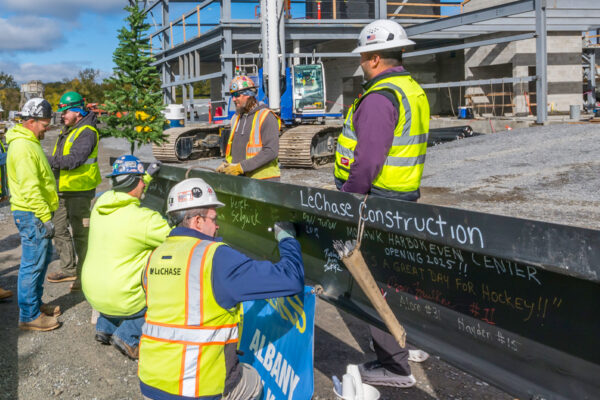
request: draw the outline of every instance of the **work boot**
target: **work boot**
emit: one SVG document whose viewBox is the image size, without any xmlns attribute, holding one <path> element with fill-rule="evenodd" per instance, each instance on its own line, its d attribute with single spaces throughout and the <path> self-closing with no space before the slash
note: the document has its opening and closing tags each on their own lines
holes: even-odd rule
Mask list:
<svg viewBox="0 0 600 400">
<path fill-rule="evenodd" d="M 43 313 L 39 313 L 41 314 L 35 320 L 28 322 L 19 322 L 19 328 L 23 330 L 44 331 L 49 331 L 57 328 L 61 325 L 55 317 L 49 316 Z"/>
<path fill-rule="evenodd" d="M 57 317 L 61 315 L 60 305 L 46 304 L 42 304 L 40 307 L 40 311 L 48 316 L 55 317 Z"/>
<path fill-rule="evenodd" d="M 99 342 L 104 345 L 110 345 L 111 343 L 111 339 L 112 335 L 102 332 L 96 332 L 95 336 L 95 340 Z"/>
<path fill-rule="evenodd" d="M 77 277 L 76 275 L 68 275 L 62 272 L 58 271 L 58 272 L 51 273 L 47 275 L 47 280 L 50 282 L 54 283 L 70 281 L 74 281 L 78 278 Z"/>
<path fill-rule="evenodd" d="M 5 299 L 11 297 L 13 294 L 13 292 L 9 290 L 6 290 L 0 287 L 0 299 Z"/>
<path fill-rule="evenodd" d="M 132 347 L 116 336 L 112 336 L 111 340 L 113 345 L 124 355 L 128 357 L 133 360 L 137 360 L 139 357 L 139 346 Z"/>
<path fill-rule="evenodd" d="M 75 279 L 70 286 L 70 292 L 79 292 L 82 290 L 81 281 L 80 279 Z"/>
</svg>

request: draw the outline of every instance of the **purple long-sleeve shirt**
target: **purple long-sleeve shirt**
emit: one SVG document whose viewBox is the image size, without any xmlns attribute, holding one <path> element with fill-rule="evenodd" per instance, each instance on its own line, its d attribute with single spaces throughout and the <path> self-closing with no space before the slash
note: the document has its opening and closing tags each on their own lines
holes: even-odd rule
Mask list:
<svg viewBox="0 0 600 400">
<path fill-rule="evenodd" d="M 358 141 L 354 153 L 354 161 L 351 166 L 348 179 L 339 190 L 346 192 L 365 194 L 371 190 L 372 183 L 381 170 L 386 159 L 394 137 L 394 131 L 398 121 L 398 110 L 387 97 L 377 93 L 370 93 L 360 104 L 353 116 L 353 122 Z M 405 72 L 404 66 L 397 66 L 384 71 L 378 75 L 394 72 Z"/>
</svg>

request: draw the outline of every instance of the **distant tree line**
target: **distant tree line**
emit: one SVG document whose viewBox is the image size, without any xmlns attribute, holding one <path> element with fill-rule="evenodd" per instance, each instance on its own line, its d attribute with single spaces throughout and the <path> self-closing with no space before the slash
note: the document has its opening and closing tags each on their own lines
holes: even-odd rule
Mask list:
<svg viewBox="0 0 600 400">
<path fill-rule="evenodd" d="M 56 111 L 61 95 L 70 90 L 78 92 L 86 99 L 87 103 L 95 103 L 104 104 L 107 91 L 114 89 L 114 85 L 108 79 L 98 82 L 100 71 L 92 68 L 87 68 L 80 71 L 74 79 L 48 83 L 44 83 L 45 93 L 45 97 L 52 105 Z M 0 119 L 6 119 L 10 110 L 18 110 L 20 99 L 20 86 L 10 74 L 0 71 L 0 104 L 4 110 L 0 115 Z M 210 81 L 193 83 L 195 95 L 198 98 L 210 96 Z M 181 100 L 180 93 L 179 94 L 179 100 Z"/>
</svg>

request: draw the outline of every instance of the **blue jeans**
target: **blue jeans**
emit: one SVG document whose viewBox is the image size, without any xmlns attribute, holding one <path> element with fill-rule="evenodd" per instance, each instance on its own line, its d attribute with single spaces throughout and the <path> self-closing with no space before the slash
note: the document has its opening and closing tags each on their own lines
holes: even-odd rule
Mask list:
<svg viewBox="0 0 600 400">
<path fill-rule="evenodd" d="M 29 322 L 35 320 L 40 314 L 40 307 L 42 303 L 43 284 L 48 265 L 51 259 L 52 253 L 52 243 L 50 238 L 44 238 L 46 230 L 41 220 L 35 216 L 33 212 L 15 210 L 13 213 L 14 220 L 20 234 L 22 250 L 21 262 L 18 274 L 18 302 L 20 309 L 20 322 Z"/>
<path fill-rule="evenodd" d="M 115 335 L 131 347 L 138 347 L 142 329 L 146 307 L 139 312 L 129 316 L 108 316 L 100 313 L 96 326 L 96 331 L 100 333 L 111 335 Z"/>
</svg>

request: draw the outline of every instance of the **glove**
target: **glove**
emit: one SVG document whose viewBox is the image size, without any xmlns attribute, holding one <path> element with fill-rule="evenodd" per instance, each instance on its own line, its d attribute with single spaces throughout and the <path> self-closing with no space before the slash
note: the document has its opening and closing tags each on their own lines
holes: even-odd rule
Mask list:
<svg viewBox="0 0 600 400">
<path fill-rule="evenodd" d="M 216 172 L 219 173 L 224 173 L 225 168 L 229 165 L 228 163 L 224 162 L 216 168 Z"/>
<path fill-rule="evenodd" d="M 152 163 L 147 167 L 146 173 L 152 177 L 154 177 L 159 171 L 161 167 L 162 163 L 159 161 Z"/>
<path fill-rule="evenodd" d="M 295 238 L 296 234 L 296 230 L 292 222 L 280 222 L 282 221 L 274 223 L 274 231 L 275 237 L 278 242 L 286 238 Z"/>
<path fill-rule="evenodd" d="M 226 174 L 235 176 L 243 174 L 244 172 L 242 168 L 240 163 L 236 163 L 238 164 L 229 164 L 225 166 L 223 172 Z"/>
<path fill-rule="evenodd" d="M 54 237 L 55 229 L 54 225 L 51 220 L 47 221 L 48 222 L 43 223 L 46 233 L 44 236 L 44 238 L 48 238 L 49 239 L 53 237 Z"/>
</svg>

